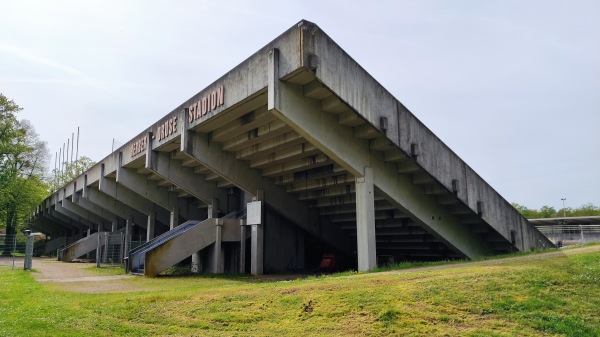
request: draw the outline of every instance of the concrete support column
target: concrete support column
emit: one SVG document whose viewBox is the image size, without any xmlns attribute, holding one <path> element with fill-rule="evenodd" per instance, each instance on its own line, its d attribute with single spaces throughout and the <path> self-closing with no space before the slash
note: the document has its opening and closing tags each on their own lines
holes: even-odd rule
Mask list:
<svg viewBox="0 0 600 337">
<path fill-rule="evenodd" d="M 133 220 L 132 216 L 128 216 L 126 220 L 125 240 L 124 245 L 123 256 L 127 258 L 130 249 L 132 237 L 132 232 Z"/>
<path fill-rule="evenodd" d="M 192 255 L 191 273 L 200 273 L 202 269 L 200 252 L 197 252 Z M 208 205 L 208 218 L 212 218 L 216 217 L 218 208 L 218 199 L 212 199 L 212 203 Z M 221 256 L 220 251 L 217 255 L 216 250 L 214 256 Z M 215 267 L 214 266 L 213 269 L 213 273 L 215 269 Z M 220 241 L 219 244 L 220 246 Z"/>
<path fill-rule="evenodd" d="M 112 220 L 111 231 L 112 233 L 117 232 L 118 228 L 118 220 L 116 217 Z"/>
<path fill-rule="evenodd" d="M 200 272 L 200 254 L 201 253 L 197 252 L 192 255 L 191 272 L 194 274 L 196 274 Z"/>
<path fill-rule="evenodd" d="M 219 274 L 223 273 L 223 269 L 222 240 L 222 232 L 223 222 L 222 218 L 217 220 L 215 235 L 216 235 L 215 240 L 213 258 L 213 274 Z"/>
<path fill-rule="evenodd" d="M 147 242 L 151 241 L 154 237 L 154 233 L 155 227 L 156 217 L 155 212 L 153 209 L 148 216 L 147 219 L 146 239 L 146 243 Z"/>
<path fill-rule="evenodd" d="M 364 176 L 356 179 L 356 207 L 357 237 L 358 271 L 368 271 L 373 270 L 377 267 L 376 256 L 375 218 L 373 174 L 371 167 L 365 167 L 364 172 Z"/>
<path fill-rule="evenodd" d="M 240 261 L 239 265 L 240 267 L 239 271 L 241 274 L 245 273 L 246 267 L 245 260 L 246 262 L 246 238 L 247 228 L 242 219 L 240 219 Z"/>
<path fill-rule="evenodd" d="M 263 201 L 262 205 L 261 214 L 261 224 L 253 224 L 251 227 L 251 274 L 256 275 L 263 275 L 264 253 L 264 190 L 258 190 L 257 192 L 256 201 Z"/>
<path fill-rule="evenodd" d="M 170 230 L 174 229 L 175 227 L 179 226 L 179 207 L 174 205 L 170 213 Z"/>
<path fill-rule="evenodd" d="M 111 233 L 105 233 L 105 235 L 103 235 L 103 244 L 104 248 L 102 256 L 102 261 L 108 261 L 108 252 L 110 236 Z"/>
<path fill-rule="evenodd" d="M 103 239 L 100 234 L 101 233 L 98 233 L 97 238 L 96 258 L 96 267 L 99 268 L 100 266 L 102 255 L 101 256 L 102 250 L 101 251 L 102 244 L 102 239 Z"/>
</svg>

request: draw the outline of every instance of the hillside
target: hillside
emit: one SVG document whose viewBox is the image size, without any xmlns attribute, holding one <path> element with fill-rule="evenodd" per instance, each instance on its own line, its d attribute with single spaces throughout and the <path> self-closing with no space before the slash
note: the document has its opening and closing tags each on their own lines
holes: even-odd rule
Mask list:
<svg viewBox="0 0 600 337">
<path fill-rule="evenodd" d="M 413 336 L 599 336 L 600 246 L 586 246 L 580 248 L 482 261 L 443 265 L 367 274 L 343 274 L 292 281 L 275 281 L 276 277 L 258 279 L 249 277 L 162 277 L 154 279 L 137 278 L 117 279 L 111 276 L 100 282 L 77 280 L 37 283 L 31 274 L 0 266 L 0 295 L 2 299 L 0 336 L 316 336 L 388 336 L 392 335 Z M 86 274 L 100 276 L 108 271 L 96 271 L 86 268 Z M 42 270 L 42 263 L 57 263 L 53 261 L 36 261 Z M 88 293 L 95 288 L 102 293 Z"/>
</svg>

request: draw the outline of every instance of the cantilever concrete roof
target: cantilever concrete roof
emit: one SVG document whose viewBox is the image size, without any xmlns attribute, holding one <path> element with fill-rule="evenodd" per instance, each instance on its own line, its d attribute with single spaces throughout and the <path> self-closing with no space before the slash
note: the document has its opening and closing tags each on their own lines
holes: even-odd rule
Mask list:
<svg viewBox="0 0 600 337">
<path fill-rule="evenodd" d="M 161 224 L 169 220 L 164 211 L 176 208 L 188 210 L 190 217 L 196 214 L 191 204 L 208 204 L 214 199 L 227 200 L 228 188 L 238 188 L 251 194 L 264 190 L 268 206 L 304 230 L 343 250 L 351 251 L 357 220 L 356 183 L 365 181 L 368 171 L 372 171 L 376 236 L 379 253 L 401 252 L 407 256 L 422 254 L 438 257 L 473 257 L 515 249 L 528 250 L 548 241 L 501 196 L 316 25 L 307 21 L 301 21 L 204 89 L 176 108 L 46 200 L 37 212 L 43 216 L 55 208 L 71 219 L 67 226 L 76 226 L 79 219 L 89 227 L 120 215 L 97 204 L 88 206 L 89 218 L 84 211 L 73 214 L 96 191 L 125 204 L 143 219 L 143 215 L 154 216 Z M 59 227 L 64 217 L 52 217 L 53 228 Z"/>
<path fill-rule="evenodd" d="M 547 218 L 543 218 L 529 219 L 529 222 L 536 226 L 542 226 L 565 225 L 600 225 L 600 216 L 579 216 L 577 217 L 567 217 Z"/>
</svg>

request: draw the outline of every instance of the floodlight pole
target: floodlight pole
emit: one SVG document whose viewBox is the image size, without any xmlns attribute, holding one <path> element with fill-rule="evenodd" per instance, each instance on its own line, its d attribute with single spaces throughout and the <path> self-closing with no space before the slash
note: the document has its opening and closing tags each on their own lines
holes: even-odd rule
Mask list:
<svg viewBox="0 0 600 337">
<path fill-rule="evenodd" d="M 563 217 L 566 218 L 565 202 L 566 198 L 561 198 L 563 205 Z"/>
</svg>

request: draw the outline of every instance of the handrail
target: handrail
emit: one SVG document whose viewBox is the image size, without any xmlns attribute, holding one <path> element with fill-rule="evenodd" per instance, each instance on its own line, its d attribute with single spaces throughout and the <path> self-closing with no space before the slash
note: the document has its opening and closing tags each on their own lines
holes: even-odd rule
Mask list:
<svg viewBox="0 0 600 337">
<path fill-rule="evenodd" d="M 175 228 L 174 229 L 162 234 L 161 235 L 129 252 L 129 255 L 128 253 L 130 264 L 133 260 L 133 256 L 137 255 L 137 271 L 140 271 L 141 260 L 141 256 L 147 252 L 180 235 L 198 225 L 209 219 L 203 221 L 193 220 L 188 221 Z"/>
<path fill-rule="evenodd" d="M 60 249 L 61 250 L 65 250 L 77 244 L 86 240 L 88 240 L 93 237 L 99 235 L 98 233 L 102 233 L 100 232 L 95 232 L 72 243 Z"/>
<path fill-rule="evenodd" d="M 180 232 L 185 231 L 189 229 L 188 227 L 192 226 L 202 221 L 199 220 L 190 220 L 164 233 L 143 244 L 139 246 L 134 249 L 130 250 L 129 255 L 133 255 L 147 246 L 151 244 L 156 240 L 159 240 L 166 237 L 170 237 Z"/>
</svg>

